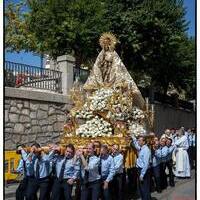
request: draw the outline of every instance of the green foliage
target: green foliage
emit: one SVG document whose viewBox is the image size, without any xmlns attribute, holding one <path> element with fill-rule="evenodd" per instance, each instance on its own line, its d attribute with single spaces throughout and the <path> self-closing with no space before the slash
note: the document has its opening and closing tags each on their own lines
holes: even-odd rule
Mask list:
<svg viewBox="0 0 200 200">
<path fill-rule="evenodd" d="M 109 31 L 115 33 L 121 43 L 117 46 L 117 51 L 128 69 L 132 72 L 137 79 L 138 83 L 147 77 L 148 83 L 153 87 L 166 94 L 169 83 L 171 83 L 179 90 L 185 89 L 188 98 L 193 98 L 195 94 L 195 48 L 194 39 L 187 38 L 186 33 L 188 25 L 185 19 L 185 15 L 186 11 L 181 0 L 81 0 L 27 0 L 25 4 L 17 5 L 9 5 L 6 10 L 6 46 L 11 50 L 15 50 L 19 51 L 23 49 L 40 53 L 47 53 L 54 58 L 62 54 L 70 53 L 75 56 L 77 66 L 93 62 L 97 55 L 99 50 L 98 39 L 102 32 Z M 26 12 L 21 10 L 25 6 L 29 9 Z"/>
</svg>

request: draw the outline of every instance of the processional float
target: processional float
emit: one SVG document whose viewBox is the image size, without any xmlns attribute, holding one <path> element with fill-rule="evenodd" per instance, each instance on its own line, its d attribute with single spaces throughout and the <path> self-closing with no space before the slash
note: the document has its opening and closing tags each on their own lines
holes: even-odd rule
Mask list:
<svg viewBox="0 0 200 200">
<path fill-rule="evenodd" d="M 100 38 L 99 42 L 102 49 L 98 56 L 94 65 L 86 82 L 83 86 L 76 82 L 70 92 L 70 95 L 74 105 L 69 114 L 68 113 L 69 120 L 64 126 L 64 133 L 61 137 L 60 144 L 65 145 L 70 143 L 74 144 L 76 148 L 85 148 L 87 144 L 93 142 L 96 146 L 98 151 L 100 147 L 100 144 L 106 144 L 110 146 L 117 143 L 125 155 L 125 167 L 127 168 L 134 167 L 136 156 L 134 149 L 130 145 L 131 140 L 130 137 L 130 133 L 135 135 L 144 134 L 144 135 L 153 128 L 154 110 L 149 108 L 149 102 L 144 100 L 137 86 L 128 72 L 115 50 L 115 47 L 118 41 L 114 35 L 110 33 L 104 33 Z"/>
</svg>

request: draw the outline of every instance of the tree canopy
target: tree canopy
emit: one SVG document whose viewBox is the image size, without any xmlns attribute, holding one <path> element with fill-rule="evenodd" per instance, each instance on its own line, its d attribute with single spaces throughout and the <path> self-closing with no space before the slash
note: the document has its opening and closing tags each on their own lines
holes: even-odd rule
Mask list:
<svg viewBox="0 0 200 200">
<path fill-rule="evenodd" d="M 186 32 L 188 24 L 185 18 L 186 11 L 181 0 L 91 0 L 28 0 L 23 4 L 16 5 L 12 4 L 8 5 L 6 9 L 6 47 L 11 50 L 18 51 L 22 50 L 33 51 L 40 53 L 47 53 L 54 59 L 58 56 L 68 53 L 73 54 L 76 59 L 76 65 L 92 63 L 96 57 L 100 49 L 98 43 L 98 39 L 102 32 L 110 31 L 116 35 L 120 42 L 116 49 L 126 66 L 139 81 L 146 77 L 150 77 L 150 86 L 156 88 L 166 94 L 170 82 L 179 90 L 183 89 L 187 91 L 187 97 L 190 98 L 194 97 L 193 91 L 195 90 L 195 42 L 194 38 L 188 38 Z"/>
</svg>

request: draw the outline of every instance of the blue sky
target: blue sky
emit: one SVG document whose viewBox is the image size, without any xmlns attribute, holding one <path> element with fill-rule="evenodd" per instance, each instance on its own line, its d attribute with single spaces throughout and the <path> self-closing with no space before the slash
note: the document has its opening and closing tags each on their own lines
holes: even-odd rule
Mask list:
<svg viewBox="0 0 200 200">
<path fill-rule="evenodd" d="M 7 53 L 6 51 L 5 56 L 5 60 L 11 61 L 14 62 L 22 63 L 35 66 L 40 66 L 41 60 L 42 59 L 38 56 L 36 56 L 31 53 L 19 52 L 21 53 Z M 187 31 L 189 36 L 195 36 L 195 0 L 184 0 L 184 4 L 186 8 L 187 12 L 186 17 L 187 21 L 189 21 L 190 22 L 188 31 Z M 6 0 L 5 3 L 10 2 L 8 1 L 19 2 L 19 0 L 18 0 Z"/>
</svg>

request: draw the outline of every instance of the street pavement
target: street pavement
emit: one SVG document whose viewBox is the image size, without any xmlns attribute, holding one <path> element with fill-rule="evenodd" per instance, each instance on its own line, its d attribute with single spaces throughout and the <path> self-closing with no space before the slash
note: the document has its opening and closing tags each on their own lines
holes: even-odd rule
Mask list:
<svg viewBox="0 0 200 200">
<path fill-rule="evenodd" d="M 157 192 L 151 193 L 152 199 L 153 200 L 195 200 L 195 172 L 196 171 L 192 170 L 190 179 L 179 179 L 175 178 L 175 187 L 169 187 L 161 193 L 159 195 Z M 15 200 L 15 192 L 18 185 L 19 184 L 8 184 L 4 189 L 4 199 L 9 200 Z M 133 198 L 127 198 L 130 200 L 140 200 L 140 198 L 135 197 Z"/>
</svg>

